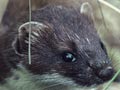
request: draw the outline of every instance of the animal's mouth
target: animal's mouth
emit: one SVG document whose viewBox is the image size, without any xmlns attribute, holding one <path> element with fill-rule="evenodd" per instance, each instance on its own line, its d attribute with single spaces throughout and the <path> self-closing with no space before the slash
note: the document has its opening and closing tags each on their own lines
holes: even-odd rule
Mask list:
<svg viewBox="0 0 120 90">
<path fill-rule="evenodd" d="M 109 80 L 105 80 L 101 78 L 98 76 L 94 76 L 93 79 L 91 78 L 93 80 L 89 80 L 88 78 L 88 82 L 87 82 L 82 86 L 86 85 L 84 86 L 91 86 L 89 87 L 93 86 L 97 86 L 104 83 L 108 81 Z"/>
<path fill-rule="evenodd" d="M 77 80 L 76 83 L 80 85 L 81 87 L 81 85 L 86 87 L 87 86 L 88 87 L 97 86 L 101 84 L 105 83 L 102 79 L 95 76 L 92 80 L 92 78 L 90 79 L 85 80 L 81 82 L 82 81 Z"/>
<path fill-rule="evenodd" d="M 97 72 L 98 73 L 95 73 L 97 77 L 103 81 L 103 82 L 110 81 L 108 80 L 112 79 L 113 75 L 114 77 L 115 71 L 113 69 L 108 67 L 109 68 L 106 68 Z"/>
<path fill-rule="evenodd" d="M 95 82 L 97 84 L 101 84 L 106 82 L 110 80 L 111 78 L 112 80 L 113 75 L 114 77 L 115 71 L 112 66 L 106 66 L 101 68 L 96 68 L 90 67 L 91 73 L 93 78 L 93 82 Z M 94 81 L 94 79 L 95 79 L 95 80 Z"/>
<path fill-rule="evenodd" d="M 108 76 L 107 78 L 105 77 L 97 76 L 102 82 L 106 82 L 110 80 L 110 78 L 111 80 L 113 76 Z"/>
<path fill-rule="evenodd" d="M 105 80 L 96 75 L 96 83 L 95 84 L 97 85 L 102 84 L 106 82 Z"/>
<path fill-rule="evenodd" d="M 92 77 L 89 77 L 85 83 L 85 84 L 82 85 L 89 86 L 96 86 L 104 83 L 110 80 L 110 78 L 111 80 L 115 73 L 113 70 L 108 73 L 104 75 L 104 73 L 102 71 L 103 75 L 102 76 L 100 71 L 99 74 L 95 72 L 94 71 Z"/>
</svg>

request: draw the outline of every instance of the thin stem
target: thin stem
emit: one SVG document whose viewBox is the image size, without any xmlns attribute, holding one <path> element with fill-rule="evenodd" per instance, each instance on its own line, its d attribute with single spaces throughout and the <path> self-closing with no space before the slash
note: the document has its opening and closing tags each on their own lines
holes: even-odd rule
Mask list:
<svg viewBox="0 0 120 90">
<path fill-rule="evenodd" d="M 31 0 L 29 0 L 29 41 L 28 50 L 28 54 L 29 64 L 31 64 L 31 10 L 32 12 L 31 7 L 32 7 L 31 4 Z"/>
<path fill-rule="evenodd" d="M 109 3 L 103 0 L 100 0 L 98 1 L 105 5 L 117 12 L 120 13 L 120 10 L 116 7 Z M 119 1 L 120 1 L 120 0 L 119 0 Z"/>
<path fill-rule="evenodd" d="M 108 90 L 109 87 L 116 78 L 120 73 L 120 70 L 118 71 L 117 72 L 113 77 L 108 83 L 103 90 Z"/>
<path fill-rule="evenodd" d="M 100 10 L 100 12 L 102 16 L 104 26 L 107 31 L 109 31 L 109 29 L 107 27 L 104 16 L 101 5 L 99 1 L 100 0 L 97 0 L 98 5 Z"/>
</svg>

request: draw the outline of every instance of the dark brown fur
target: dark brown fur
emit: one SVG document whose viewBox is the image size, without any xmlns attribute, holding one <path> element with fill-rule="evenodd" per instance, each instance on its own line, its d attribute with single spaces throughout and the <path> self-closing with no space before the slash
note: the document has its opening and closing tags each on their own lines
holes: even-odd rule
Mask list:
<svg viewBox="0 0 120 90">
<path fill-rule="evenodd" d="M 9 71 L 16 68 L 19 63 L 20 65 L 20 63 L 28 70 L 33 74 L 38 75 L 50 74 L 54 73 L 58 73 L 63 76 L 71 78 L 75 82 L 80 85 L 85 85 L 87 86 L 95 84 L 99 84 L 111 79 L 114 73 L 110 60 L 109 60 L 104 46 L 98 36 L 95 30 L 93 22 L 89 17 L 81 13 L 80 13 L 79 9 L 70 8 L 62 6 L 53 5 L 49 5 L 39 10 L 36 10 L 32 12 L 32 21 L 34 21 L 42 23 L 42 24 L 47 26 L 40 29 L 33 28 L 32 33 L 34 30 L 38 30 L 40 32 L 38 37 L 32 35 L 38 40 L 33 43 L 32 44 L 32 49 L 31 47 L 32 53 L 31 55 L 32 59 L 32 63 L 30 66 L 28 63 L 28 44 L 25 43 L 25 40 L 28 40 L 28 34 L 27 30 L 30 30 L 27 28 L 23 29 L 22 32 L 17 33 L 17 31 L 20 25 L 28 21 L 28 13 L 24 15 L 21 15 L 24 17 L 20 17 L 10 25 L 9 30 L 0 38 L 2 42 L 0 45 L 2 58 L 1 61 L 7 61 L 11 66 L 11 68 L 9 68 Z M 65 62 L 63 56 L 65 52 L 69 52 L 73 54 L 74 54 L 77 61 L 73 62 Z M 111 69 L 107 68 L 111 66 Z M 6 75 L 9 73 L 7 71 Z M 7 63 L 2 62 L 5 64 Z"/>
<path fill-rule="evenodd" d="M 24 15 L 24 13 L 29 11 L 29 2 L 28 4 L 29 0 L 9 0 L 5 13 L 4 17 L 3 18 L 2 23 L 6 25 L 7 24 L 11 25 L 13 23 L 12 20 L 13 21 L 19 18 L 19 16 Z M 76 1 L 72 0 L 32 0 L 32 10 L 36 10 L 45 6 L 49 4 L 59 5 L 63 5 L 67 7 L 69 7 L 80 8 L 80 6 L 82 3 L 87 1 L 91 3 L 91 1 L 89 0 L 74 0 Z M 10 21 L 12 22 L 10 24 L 9 21 Z"/>
</svg>

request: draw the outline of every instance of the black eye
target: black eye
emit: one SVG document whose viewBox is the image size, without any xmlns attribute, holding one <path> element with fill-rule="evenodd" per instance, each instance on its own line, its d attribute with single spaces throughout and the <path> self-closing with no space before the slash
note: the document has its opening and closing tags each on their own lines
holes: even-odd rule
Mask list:
<svg viewBox="0 0 120 90">
<path fill-rule="evenodd" d="M 76 61 L 76 57 L 73 53 L 69 52 L 64 52 L 63 54 L 62 52 L 62 57 L 65 62 L 72 62 Z"/>
</svg>

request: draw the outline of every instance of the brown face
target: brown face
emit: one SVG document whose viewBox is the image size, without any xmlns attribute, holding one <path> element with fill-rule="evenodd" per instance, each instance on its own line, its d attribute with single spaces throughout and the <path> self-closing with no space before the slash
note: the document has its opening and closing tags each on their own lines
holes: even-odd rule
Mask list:
<svg viewBox="0 0 120 90">
<path fill-rule="evenodd" d="M 32 28 L 31 42 L 32 48 L 31 47 L 32 53 L 32 64 L 30 65 L 26 64 L 28 63 L 27 57 L 29 56 L 23 56 L 23 61 L 28 69 L 33 73 L 39 75 L 58 73 L 60 75 L 69 78 L 73 81 L 80 85 L 85 85 L 87 86 L 95 84 L 100 84 L 110 79 L 111 79 L 114 74 L 114 71 L 108 58 L 105 48 L 103 44 L 100 40 L 96 32 L 95 31 L 92 21 L 78 11 L 70 8 L 68 9 L 64 7 L 58 6 L 49 6 L 45 8 L 37 11 L 33 11 L 33 18 L 32 16 L 33 21 L 37 21 L 35 22 L 31 22 Z M 29 23 L 24 23 L 19 29 L 19 33 L 17 38 L 13 45 L 14 47 L 15 52 L 20 55 L 24 55 L 27 54 L 28 42 Z"/>
</svg>

